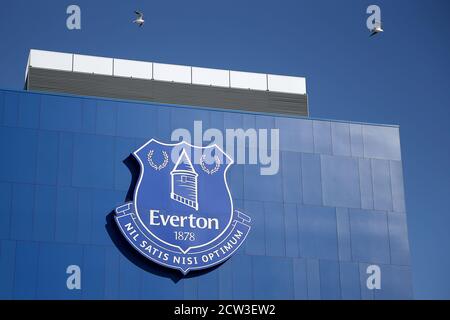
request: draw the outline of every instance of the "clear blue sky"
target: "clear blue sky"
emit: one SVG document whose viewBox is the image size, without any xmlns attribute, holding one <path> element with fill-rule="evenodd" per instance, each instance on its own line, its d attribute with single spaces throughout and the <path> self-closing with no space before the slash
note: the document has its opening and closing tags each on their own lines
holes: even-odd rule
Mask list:
<svg viewBox="0 0 450 320">
<path fill-rule="evenodd" d="M 360 0 L 331 1 L 317 0 L 268 1 L 260 0 L 236 0 L 216 1 L 206 0 L 122 1 L 4 0 L 0 8 L 0 88 L 22 89 L 28 52 L 32 48 L 228 69 L 306 76 L 312 117 L 400 125 L 415 294 L 416 298 L 450 298 L 450 169 L 450 18 L 450 1 L 446 0 L 389 0 L 366 1 Z M 365 12 L 369 4 L 378 4 L 381 8 L 385 33 L 369 38 L 365 23 L 367 16 Z M 78 4 L 82 11 L 82 31 L 70 31 L 65 28 L 66 9 L 69 4 Z M 141 29 L 130 23 L 136 8 L 146 13 L 146 26 Z"/>
</svg>

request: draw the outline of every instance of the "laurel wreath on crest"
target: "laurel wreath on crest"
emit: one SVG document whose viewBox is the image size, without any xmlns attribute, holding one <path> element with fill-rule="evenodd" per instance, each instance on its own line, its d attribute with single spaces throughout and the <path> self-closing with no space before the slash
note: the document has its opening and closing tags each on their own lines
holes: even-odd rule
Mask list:
<svg viewBox="0 0 450 320">
<path fill-rule="evenodd" d="M 215 166 L 214 168 L 210 170 L 207 167 L 206 169 L 205 162 L 206 156 L 204 155 L 202 155 L 200 159 L 200 165 L 203 171 L 207 172 L 206 173 L 211 175 L 215 173 L 219 170 L 220 166 L 220 160 L 218 156 L 214 156 Z"/>
<path fill-rule="evenodd" d="M 153 168 L 158 171 L 161 170 L 167 166 L 169 157 L 168 156 L 167 152 L 163 151 L 162 152 L 163 157 L 164 159 L 162 163 L 158 165 L 154 163 L 152 158 L 154 153 L 154 150 L 150 150 L 147 156 L 147 158 L 149 165 Z"/>
</svg>

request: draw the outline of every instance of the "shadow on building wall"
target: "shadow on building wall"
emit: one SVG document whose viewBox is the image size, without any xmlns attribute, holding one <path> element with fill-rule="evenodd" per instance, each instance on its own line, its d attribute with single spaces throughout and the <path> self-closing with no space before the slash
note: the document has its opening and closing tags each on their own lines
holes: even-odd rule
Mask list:
<svg viewBox="0 0 450 320">
<path fill-rule="evenodd" d="M 219 267 L 222 263 L 213 267 L 204 270 L 196 271 L 190 271 L 187 275 L 183 275 L 181 271 L 161 266 L 153 262 L 142 255 L 133 248 L 127 241 L 120 231 L 114 219 L 115 212 L 113 209 L 106 217 L 106 221 L 105 228 L 114 245 L 118 248 L 122 255 L 145 272 L 150 272 L 156 275 L 169 278 L 175 283 L 185 278 L 190 278 L 200 276 L 208 273 Z M 127 166 L 130 171 L 132 176 L 131 183 L 125 198 L 125 202 L 133 201 L 133 195 L 136 184 L 139 177 L 140 168 L 138 163 L 132 155 L 130 155 L 122 162 Z"/>
</svg>

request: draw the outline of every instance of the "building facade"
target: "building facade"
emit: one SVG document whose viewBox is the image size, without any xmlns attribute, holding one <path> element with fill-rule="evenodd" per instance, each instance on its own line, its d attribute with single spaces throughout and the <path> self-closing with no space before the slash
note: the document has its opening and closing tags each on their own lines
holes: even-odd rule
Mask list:
<svg viewBox="0 0 450 320">
<path fill-rule="evenodd" d="M 6 299 L 413 299 L 399 132 L 399 127 L 311 119 L 289 113 L 277 114 L 219 107 L 201 107 L 131 100 L 124 100 L 45 92 L 0 90 L 0 195 L 2 206 L 0 210 L 0 298 Z M 201 121 L 203 131 L 213 128 L 223 132 L 227 129 L 279 129 L 279 146 L 270 151 L 279 153 L 279 166 L 275 174 L 262 175 L 260 165 L 248 163 L 230 166 L 228 181 L 235 206 L 252 218 L 252 228 L 242 247 L 227 261 L 217 266 L 183 276 L 180 272 L 162 267 L 146 259 L 134 250 L 121 235 L 113 220 L 114 208 L 132 199 L 139 168 L 130 154 L 151 138 L 171 142 L 174 129 L 185 128 L 194 135 L 195 126 Z M 78 266 L 81 272 L 81 288 L 68 289 L 69 266 Z M 374 265 L 381 273 L 379 288 L 371 286 Z"/>
</svg>

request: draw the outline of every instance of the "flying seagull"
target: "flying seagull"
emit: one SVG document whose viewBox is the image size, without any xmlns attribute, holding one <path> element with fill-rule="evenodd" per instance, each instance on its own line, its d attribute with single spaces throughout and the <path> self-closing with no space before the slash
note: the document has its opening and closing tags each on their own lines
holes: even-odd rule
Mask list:
<svg viewBox="0 0 450 320">
<path fill-rule="evenodd" d="M 145 22 L 143 18 L 144 17 L 143 13 L 139 12 L 140 11 L 135 11 L 135 13 L 137 16 L 137 18 L 132 22 L 135 23 L 141 27 L 143 26 Z"/>
<path fill-rule="evenodd" d="M 374 27 L 371 31 L 370 37 L 371 36 L 373 36 L 384 31 L 382 28 L 382 23 L 380 22 L 376 22 L 376 23 Z"/>
</svg>

